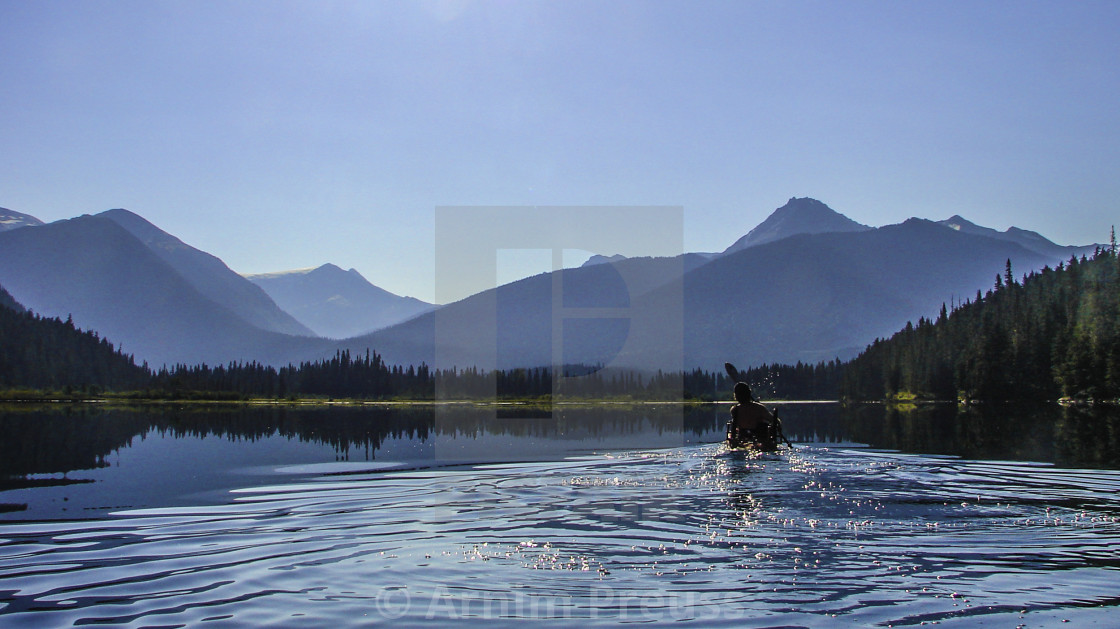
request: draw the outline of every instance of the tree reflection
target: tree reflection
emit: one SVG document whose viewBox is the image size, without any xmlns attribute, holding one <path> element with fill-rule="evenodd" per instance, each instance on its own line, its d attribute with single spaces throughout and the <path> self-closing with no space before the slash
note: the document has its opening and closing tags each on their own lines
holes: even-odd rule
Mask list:
<svg viewBox="0 0 1120 629">
<path fill-rule="evenodd" d="M 1117 447 L 1120 443 L 1120 412 L 1114 407 L 1063 406 L 1056 404 L 1009 405 L 992 404 L 970 405 L 941 404 L 902 408 L 876 404 L 858 404 L 845 409 L 843 413 L 845 428 L 853 440 L 875 447 L 915 453 L 955 455 L 971 459 L 1023 460 L 1054 463 L 1059 466 L 1117 468 L 1120 464 Z"/>
<path fill-rule="evenodd" d="M 453 413 L 454 420 L 436 422 L 434 405 L 371 406 L 198 405 L 175 407 L 165 405 L 117 407 L 82 405 L 0 406 L 0 490 L 46 482 L 28 477 L 104 467 L 110 454 L 152 435 L 179 438 L 215 438 L 251 442 L 278 437 L 330 445 L 343 461 L 356 449 L 372 460 L 388 439 L 427 443 L 438 437 L 476 438 L 484 434 L 557 440 L 599 439 L 644 434 L 682 435 L 682 442 L 721 442 L 729 405 L 696 406 L 662 405 L 552 407 L 548 409 L 518 407 L 499 409 L 464 406 Z M 858 443 L 905 452 L 954 455 L 977 459 L 1011 459 L 1051 462 L 1063 466 L 1120 468 L 1120 412 L 1112 407 L 926 405 L 906 410 L 884 405 L 778 404 L 787 436 L 796 443 Z"/>
</svg>

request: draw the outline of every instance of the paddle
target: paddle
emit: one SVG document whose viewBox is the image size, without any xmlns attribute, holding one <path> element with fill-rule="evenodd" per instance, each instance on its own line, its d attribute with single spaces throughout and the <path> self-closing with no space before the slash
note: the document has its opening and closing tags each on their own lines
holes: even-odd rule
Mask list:
<svg viewBox="0 0 1120 629">
<path fill-rule="evenodd" d="M 782 423 L 778 416 L 777 409 L 772 412 L 775 422 L 775 435 L 785 442 L 788 447 L 793 448 L 793 445 L 784 434 Z"/>
<path fill-rule="evenodd" d="M 775 435 L 787 444 L 790 448 L 794 448 L 792 444 L 784 434 L 781 421 L 776 411 L 772 412 L 775 422 Z M 725 362 L 725 370 L 729 377 L 736 382 L 745 382 L 743 375 L 734 365 L 729 362 Z"/>
<path fill-rule="evenodd" d="M 740 373 L 734 365 L 729 362 L 725 362 L 725 370 L 729 377 L 736 382 L 743 381 L 740 377 Z"/>
</svg>

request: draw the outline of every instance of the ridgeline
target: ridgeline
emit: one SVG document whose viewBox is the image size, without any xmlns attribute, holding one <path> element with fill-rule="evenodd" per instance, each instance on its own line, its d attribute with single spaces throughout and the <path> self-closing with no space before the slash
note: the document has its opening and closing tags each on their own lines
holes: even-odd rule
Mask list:
<svg viewBox="0 0 1120 629">
<path fill-rule="evenodd" d="M 564 390 L 553 392 L 552 368 L 542 367 L 485 372 L 477 369 L 434 370 L 424 365 L 404 367 L 386 364 L 375 351 L 356 356 L 341 350 L 331 358 L 278 368 L 253 362 L 212 366 L 183 364 L 156 370 L 134 363 L 133 359 L 93 332 L 78 330 L 71 321 L 41 317 L 26 310 L 0 287 L 0 399 L 84 399 L 107 396 L 143 400 L 224 400 L 325 398 L 363 400 L 434 400 L 437 380 L 441 386 L 441 399 L 469 399 L 480 391 L 493 391 L 498 399 L 537 400 L 561 399 L 692 400 L 726 400 L 732 384 L 722 370 L 648 374 L 602 370 L 597 366 L 565 365 L 566 382 Z M 819 365 L 767 365 L 745 371 L 755 391 L 768 398 L 837 397 L 839 362 Z"/>
<path fill-rule="evenodd" d="M 1015 280 L 1010 260 L 992 289 L 950 309 L 943 306 L 936 320 L 923 318 L 887 339 L 878 339 L 851 362 L 757 366 L 744 372 L 756 395 L 764 399 L 1056 400 L 1063 398 L 1100 401 L 1120 399 L 1120 261 L 1114 246 Z M 182 365 L 152 371 L 92 332 L 77 330 L 71 321 L 43 318 L 24 310 L 0 287 L 0 389 L 7 398 L 49 397 L 58 393 L 91 396 L 109 392 L 130 398 L 224 400 L 322 398 L 435 400 L 438 380 L 442 399 L 469 399 L 474 391 L 494 391 L 499 399 L 547 400 L 551 399 L 726 400 L 733 384 L 720 370 L 648 374 L 602 370 L 599 366 L 565 365 L 564 376 L 581 376 L 554 392 L 551 367 L 484 372 L 473 368 L 449 370 L 388 365 L 372 350 L 358 356 L 341 350 L 332 358 L 278 368 L 251 362 L 216 366 Z"/>
</svg>

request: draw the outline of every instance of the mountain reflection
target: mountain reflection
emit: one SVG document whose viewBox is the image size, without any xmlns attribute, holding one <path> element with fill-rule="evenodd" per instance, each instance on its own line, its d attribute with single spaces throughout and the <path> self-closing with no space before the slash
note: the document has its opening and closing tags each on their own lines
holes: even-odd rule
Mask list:
<svg viewBox="0 0 1120 629">
<path fill-rule="evenodd" d="M 193 406 L 185 408 L 146 407 L 106 408 L 86 405 L 74 406 L 67 405 L 23 409 L 7 407 L 0 410 L 0 432 L 5 438 L 0 444 L 0 475 L 9 477 L 33 474 L 47 474 L 106 467 L 105 458 L 113 452 L 154 434 L 178 439 L 213 437 L 249 442 L 278 437 L 330 445 L 344 457 L 353 447 L 377 450 L 387 438 L 427 440 L 432 425 L 430 409 L 355 407 L 322 407 L 300 408 L 276 406 Z"/>
</svg>

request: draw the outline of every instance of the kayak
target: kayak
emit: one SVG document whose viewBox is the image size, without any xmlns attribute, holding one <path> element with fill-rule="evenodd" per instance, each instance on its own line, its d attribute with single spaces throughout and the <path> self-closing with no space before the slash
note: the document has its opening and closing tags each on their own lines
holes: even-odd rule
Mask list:
<svg viewBox="0 0 1120 629">
<path fill-rule="evenodd" d="M 737 449 L 770 452 L 778 450 L 781 444 L 775 430 L 765 430 L 766 434 L 760 435 L 753 434 L 741 435 L 735 434 L 729 421 L 726 434 L 726 443 L 730 449 Z"/>
<path fill-rule="evenodd" d="M 735 439 L 729 434 L 726 441 L 728 448 L 735 450 L 745 450 L 765 452 L 770 452 L 777 451 L 780 447 L 779 443 L 773 440 L 755 439 Z"/>
</svg>

